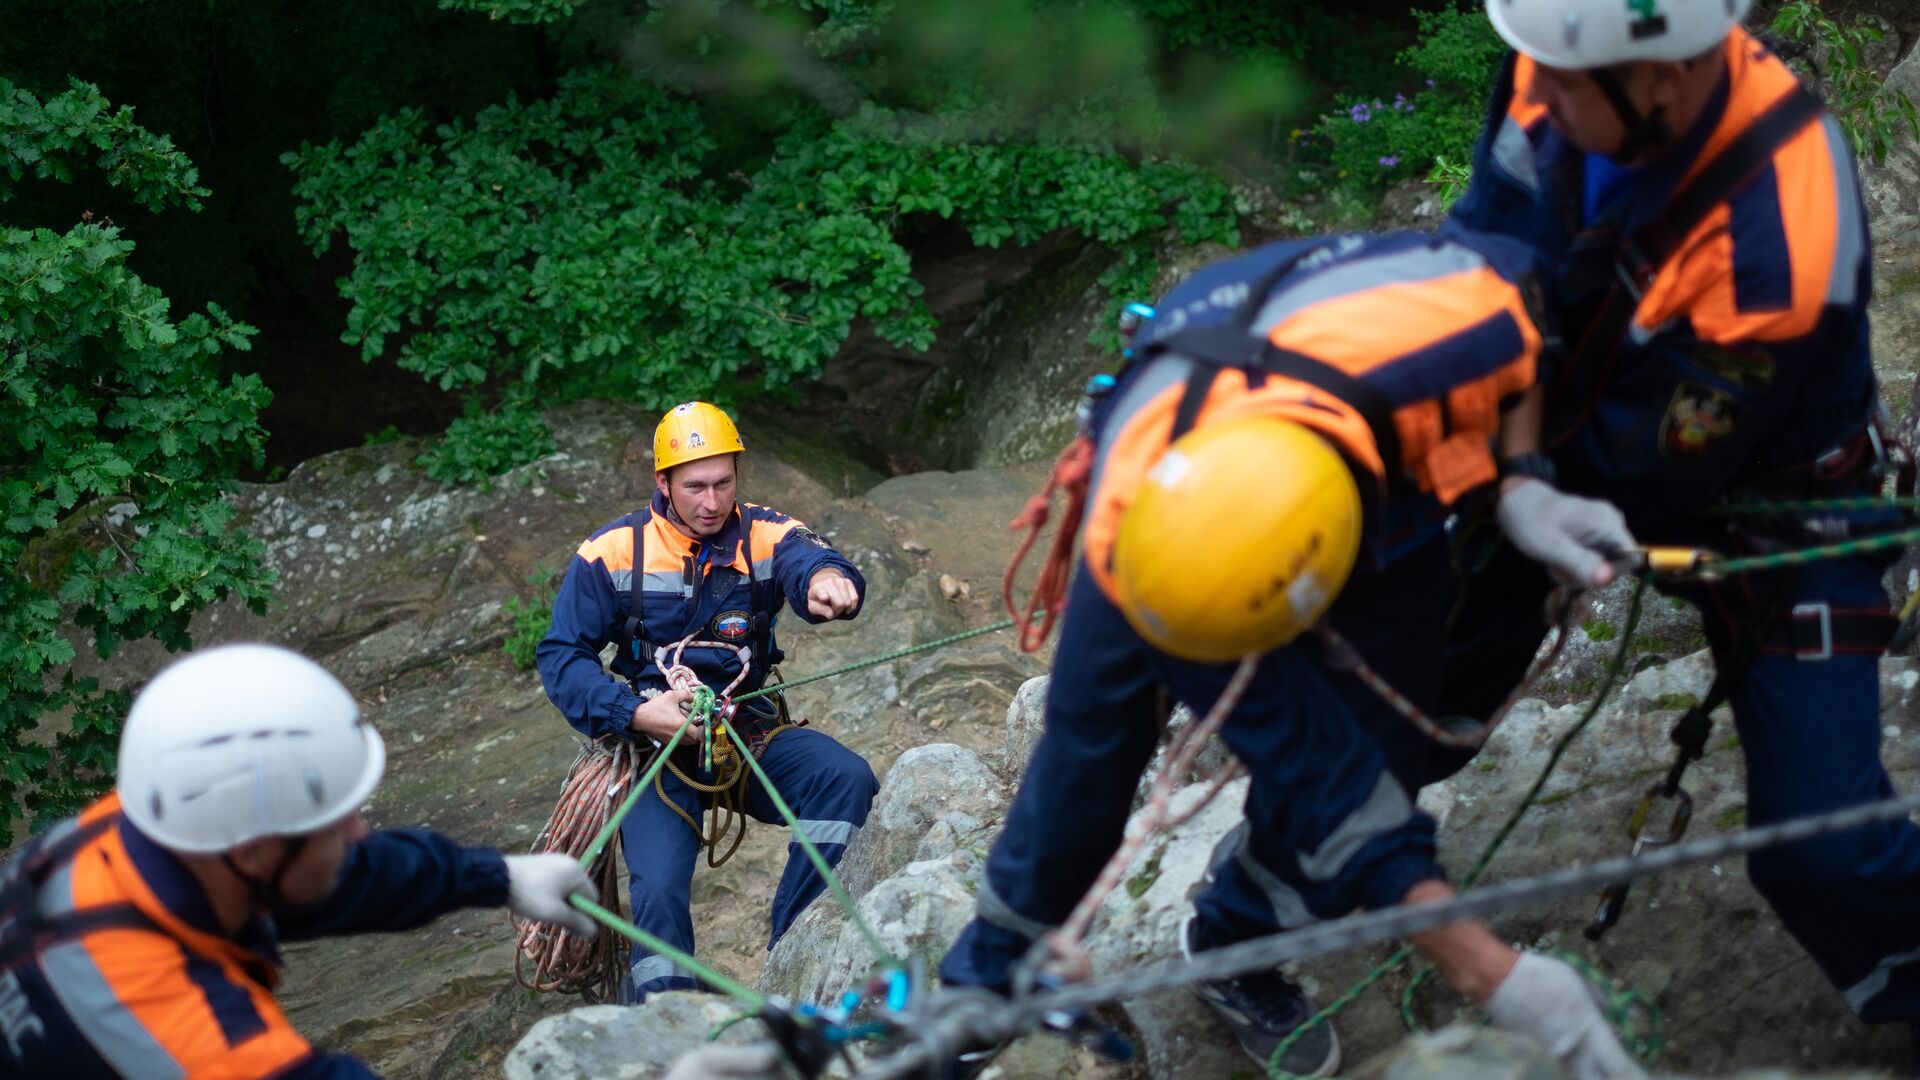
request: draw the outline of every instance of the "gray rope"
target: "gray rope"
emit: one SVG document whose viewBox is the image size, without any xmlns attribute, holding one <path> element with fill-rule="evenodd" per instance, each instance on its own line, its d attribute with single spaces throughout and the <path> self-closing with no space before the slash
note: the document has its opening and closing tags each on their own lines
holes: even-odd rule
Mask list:
<svg viewBox="0 0 1920 1080">
<path fill-rule="evenodd" d="M 1050 1012 L 1085 1008 L 1204 981 L 1228 978 L 1420 932 L 1467 919 L 1485 919 L 1560 898 L 1585 893 L 1605 884 L 1621 884 L 1687 865 L 1714 860 L 1889 819 L 1906 817 L 1920 810 L 1920 794 L 1887 799 L 1771 825 L 1750 828 L 1681 845 L 1472 890 L 1444 902 L 1413 906 L 1401 905 L 1207 951 L 1191 959 L 1149 965 L 1123 975 L 991 1005 L 976 990 L 955 999 L 965 1007 L 940 1009 L 936 999 L 906 1026 L 916 1041 L 859 1075 L 876 1079 L 909 1077 L 937 1066 L 970 1044 L 1010 1039 L 1039 1027 Z"/>
</svg>

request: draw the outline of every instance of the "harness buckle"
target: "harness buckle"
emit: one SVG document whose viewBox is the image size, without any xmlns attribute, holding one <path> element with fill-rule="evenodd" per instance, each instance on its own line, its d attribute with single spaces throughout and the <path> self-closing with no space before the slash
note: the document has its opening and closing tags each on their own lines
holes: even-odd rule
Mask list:
<svg viewBox="0 0 1920 1080">
<path fill-rule="evenodd" d="M 1650 283 L 1657 269 L 1653 266 L 1637 243 L 1630 240 L 1621 244 L 1614 265 L 1615 272 L 1624 288 L 1637 305 L 1643 298 L 1646 285 Z"/>
<path fill-rule="evenodd" d="M 1795 661 L 1814 662 L 1829 660 L 1833 655 L 1833 632 L 1831 607 L 1827 601 L 1796 604 L 1790 611 L 1791 620 L 1818 619 L 1819 643 L 1815 648 L 1795 647 L 1793 653 Z"/>
</svg>

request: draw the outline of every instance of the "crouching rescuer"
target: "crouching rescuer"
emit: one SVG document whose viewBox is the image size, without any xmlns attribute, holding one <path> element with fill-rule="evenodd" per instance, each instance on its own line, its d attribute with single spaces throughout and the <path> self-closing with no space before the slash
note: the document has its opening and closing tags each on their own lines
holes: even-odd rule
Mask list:
<svg viewBox="0 0 1920 1080">
<path fill-rule="evenodd" d="M 578 547 L 555 601 L 552 624 L 536 655 L 547 694 L 575 729 L 606 746 L 662 747 L 686 722 L 694 694 L 711 692 L 719 703 L 712 726 L 733 725 L 828 864 L 836 864 L 867 817 L 878 783 L 865 760 L 824 733 L 790 722 L 783 696 L 774 693 L 731 706 L 729 697 L 762 689 L 782 655 L 773 638 L 776 614 L 787 605 L 809 623 L 852 618 L 859 613 L 866 582 L 854 565 L 801 522 L 766 507 L 736 501 L 743 442 L 732 419 L 710 403 L 677 405 L 660 420 L 654 435 L 655 492 L 648 506 L 609 522 Z M 628 870 L 633 925 L 691 955 L 695 944 L 690 904 L 692 875 L 702 849 L 716 867 L 730 855 L 748 816 L 763 822 L 781 821 L 773 796 L 739 757 L 734 740 L 724 732 L 690 730 L 653 785 L 621 822 L 618 837 Z M 827 884 L 795 840 L 773 900 L 769 949 Z M 618 989 L 619 1001 L 635 1005 L 656 991 L 696 988 L 696 979 L 669 959 L 636 944 Z M 599 658 L 609 643 L 615 646 L 610 674 Z"/>
<path fill-rule="evenodd" d="M 282 972 L 281 942 L 419 927 L 455 908 L 507 905 L 524 918 L 553 922 L 591 938 L 596 926 L 567 899 L 597 895 L 578 863 L 561 854 L 505 856 L 489 848 L 463 847 L 428 829 L 369 830 L 359 813 L 384 775 L 385 746 L 344 685 L 314 662 L 277 646 L 239 644 L 193 654 L 160 672 L 135 699 L 121 736 L 116 792 L 44 832 L 0 871 L 0 1076 L 133 1077 L 355 1078 L 375 1075 L 353 1058 L 317 1050 L 293 1028 L 273 996 Z"/>
<path fill-rule="evenodd" d="M 1428 738 L 1303 633 L 1331 626 L 1406 697 L 1429 706 L 1439 692 L 1442 633 L 1453 590 L 1442 523 L 1450 503 L 1493 482 L 1504 410 L 1537 380 L 1543 342 L 1528 301 L 1532 262 L 1516 244 L 1490 237 L 1395 234 L 1286 242 L 1201 270 L 1166 297 L 1135 339 L 1135 360 L 1092 414 L 1093 453 L 1080 560 L 1067 599 L 1041 737 L 989 861 L 975 916 L 942 963 L 942 981 L 1010 993 L 1029 976 L 1034 949 L 1067 919 L 1121 841 L 1139 775 L 1152 759 L 1163 718 L 1161 694 L 1200 713 L 1234 700 L 1218 733 L 1251 777 L 1242 823 L 1219 843 L 1179 945 L 1188 956 L 1368 908 L 1437 901 L 1453 895 L 1435 853 L 1434 822 L 1413 805 L 1418 788 L 1457 769 L 1467 755 Z M 1453 985 L 1503 1027 L 1540 1038 L 1577 1078 L 1641 1075 L 1603 1018 L 1586 981 L 1559 960 L 1516 951 L 1470 920 L 1416 935 L 1415 943 Z M 1339 1065 L 1338 1040 L 1299 986 L 1275 971 L 1199 984 L 1197 989 L 1255 1059 L 1299 1076 L 1329 1076 Z M 1511 536 L 1571 584 L 1603 584 L 1613 574 L 1603 554 L 1633 545 L 1613 507 L 1528 482 L 1523 511 L 1500 515 Z M 962 1076 L 994 1052 L 985 1047 L 958 1062 Z"/>
</svg>

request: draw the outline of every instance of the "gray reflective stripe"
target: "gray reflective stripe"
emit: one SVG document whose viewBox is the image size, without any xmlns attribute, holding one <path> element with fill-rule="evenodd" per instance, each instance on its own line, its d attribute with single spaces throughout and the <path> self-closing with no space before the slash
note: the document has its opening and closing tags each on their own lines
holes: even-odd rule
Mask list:
<svg viewBox="0 0 1920 1080">
<path fill-rule="evenodd" d="M 987 923 L 1030 939 L 1037 939 L 1055 929 L 1055 925 L 1041 922 L 1027 917 L 1014 910 L 993 888 L 990 879 L 983 877 L 977 896 L 976 911 L 978 917 Z"/>
<path fill-rule="evenodd" d="M 764 559 L 757 559 L 752 561 L 752 576 L 758 581 L 773 581 L 773 559 L 769 557 Z"/>
<path fill-rule="evenodd" d="M 1503 119 L 1492 145 L 1492 160 L 1508 177 L 1531 191 L 1538 191 L 1540 185 L 1533 146 L 1525 130 L 1511 116 Z"/>
<path fill-rule="evenodd" d="M 669 592 L 684 596 L 691 595 L 691 589 L 687 582 L 683 573 L 674 571 L 661 571 L 659 572 L 646 572 L 642 578 L 642 589 L 647 592 L 662 593 Z"/>
<path fill-rule="evenodd" d="M 623 592 L 630 589 L 632 578 L 632 569 L 620 569 L 618 570 L 607 570 L 614 590 Z"/>
<path fill-rule="evenodd" d="M 77 941 L 54 946 L 41 953 L 40 966 L 55 996 L 59 999 L 67 1017 L 101 1056 L 120 1074 L 128 1077 L 157 1078 L 186 1077 L 186 1072 L 120 1001 L 93 962 L 84 945 Z"/>
<path fill-rule="evenodd" d="M 1636 320 L 1629 322 L 1628 339 L 1634 346 L 1643 347 L 1649 343 L 1659 333 L 1660 328 L 1645 328 Z"/>
<path fill-rule="evenodd" d="M 817 820 L 799 819 L 798 824 L 809 840 L 817 845 L 828 844 L 844 845 L 850 843 L 853 837 L 858 834 L 860 827 L 851 822 L 842 820 Z"/>
<path fill-rule="evenodd" d="M 1867 977 L 1844 992 L 1845 1001 L 1852 1012 L 1857 1016 L 1867 1004 L 1887 987 L 1894 969 L 1920 959 L 1920 949 L 1889 956 L 1883 959 Z"/>
<path fill-rule="evenodd" d="M 1278 928 L 1286 930 L 1297 929 L 1319 921 L 1308 909 L 1302 895 L 1254 859 L 1247 842 L 1251 827 L 1243 820 L 1216 849 L 1217 856 L 1230 857 L 1265 896 L 1272 908 Z"/>
<path fill-rule="evenodd" d="M 1389 254 L 1361 258 L 1309 276 L 1299 284 L 1276 293 L 1268 299 L 1253 323 L 1254 332 L 1263 337 L 1284 320 L 1312 305 L 1390 284 L 1425 280 L 1478 269 L 1486 265 L 1483 257 L 1463 246 L 1451 242 Z"/>
<path fill-rule="evenodd" d="M 678 977 L 693 979 L 692 973 L 676 964 L 671 958 L 660 955 L 649 955 L 633 963 L 630 969 L 632 982 L 636 988 L 643 987 L 648 983 L 657 980 Z"/>
<path fill-rule="evenodd" d="M 1837 224 L 1838 231 L 1829 282 L 1828 303 L 1839 306 L 1851 306 L 1857 299 L 1859 274 L 1866 248 L 1865 226 L 1849 142 L 1835 118 L 1829 114 L 1823 121 L 1825 137 L 1831 157 L 1835 185 Z"/>
<path fill-rule="evenodd" d="M 1334 880 L 1364 844 L 1381 834 L 1405 824 L 1414 814 L 1413 805 L 1405 792 L 1389 773 L 1382 771 L 1367 801 L 1346 817 L 1312 854 L 1300 854 L 1298 861 L 1302 872 L 1311 880 L 1322 882 Z"/>
<path fill-rule="evenodd" d="M 1109 436 L 1117 432 L 1125 422 L 1168 388 L 1185 382 L 1194 366 L 1191 361 L 1172 355 L 1154 359 L 1148 366 L 1113 403 L 1105 432 Z M 1098 493 L 1108 455 L 1112 449 L 1112 440 L 1108 437 L 1099 449 L 1088 491 Z"/>
</svg>

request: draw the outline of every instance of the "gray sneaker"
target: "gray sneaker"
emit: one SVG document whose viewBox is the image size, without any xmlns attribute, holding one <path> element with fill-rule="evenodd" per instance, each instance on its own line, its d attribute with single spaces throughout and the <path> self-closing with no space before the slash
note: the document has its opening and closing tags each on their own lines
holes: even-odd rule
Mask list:
<svg viewBox="0 0 1920 1080">
<path fill-rule="evenodd" d="M 1264 1068 L 1283 1040 L 1318 1010 L 1304 990 L 1274 970 L 1195 984 L 1192 990 L 1221 1017 L 1250 1056 Z M 1294 1041 L 1280 1061 L 1281 1068 L 1300 1078 L 1323 1078 L 1333 1076 L 1341 1061 L 1337 1036 L 1330 1021 L 1315 1025 Z M 1182 957 L 1191 959 L 1197 950 L 1194 945 L 1195 918 L 1189 915 L 1181 930 Z"/>
</svg>

